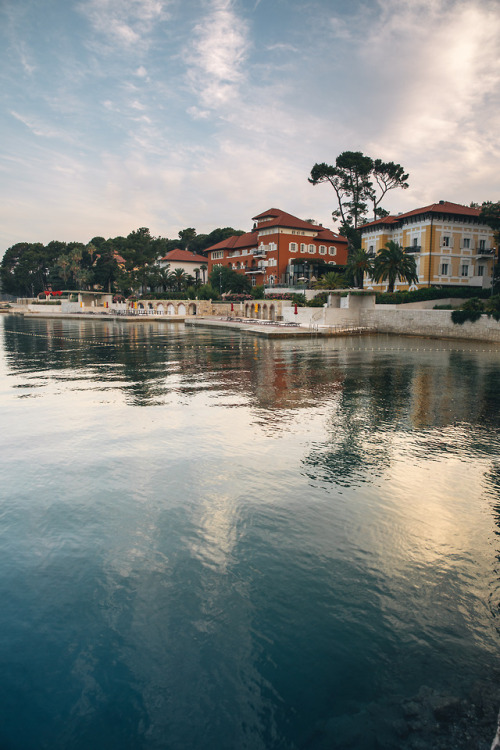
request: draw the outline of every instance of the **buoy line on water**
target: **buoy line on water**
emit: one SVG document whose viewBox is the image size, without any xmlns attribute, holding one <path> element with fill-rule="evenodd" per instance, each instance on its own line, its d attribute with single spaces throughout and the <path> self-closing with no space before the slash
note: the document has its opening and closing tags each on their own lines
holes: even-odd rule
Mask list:
<svg viewBox="0 0 500 750">
<path fill-rule="evenodd" d="M 350 347 L 337 351 L 367 352 L 436 352 L 436 348 L 432 348 L 381 347 Z M 77 343 L 83 343 L 83 339 L 66 336 L 50 336 L 46 334 L 38 334 L 30 332 L 8 329 L 3 328 L 6 333 L 17 334 L 49 340 L 70 341 Z M 84 339 L 85 344 L 90 344 L 98 346 L 118 347 L 128 343 L 128 339 L 123 339 L 118 342 L 109 342 L 96 339 Z M 472 353 L 476 353 L 481 352 L 485 353 L 492 352 L 492 349 L 450 349 L 451 352 Z M 151 348 L 164 349 L 168 345 L 146 344 L 138 344 L 133 348 Z M 211 349 L 220 348 L 214 346 L 208 347 L 204 346 Z"/>
</svg>

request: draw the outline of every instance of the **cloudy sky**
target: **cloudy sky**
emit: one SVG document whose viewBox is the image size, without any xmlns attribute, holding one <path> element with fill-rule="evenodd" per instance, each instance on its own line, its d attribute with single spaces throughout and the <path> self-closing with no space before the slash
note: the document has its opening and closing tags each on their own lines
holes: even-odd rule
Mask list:
<svg viewBox="0 0 500 750">
<path fill-rule="evenodd" d="M 0 0 L 0 176 L 0 254 L 16 241 L 88 240 L 94 235 L 117 236 L 146 225 L 154 236 L 176 237 L 179 230 L 191 225 L 203 233 L 222 225 L 249 230 L 252 216 L 272 206 L 333 226 L 334 193 L 328 185 L 312 186 L 306 180 L 315 161 L 333 163 L 340 151 L 354 150 L 402 164 L 410 174 L 410 190 L 390 193 L 383 205 L 390 211 L 403 211 L 442 199 L 463 203 L 500 199 L 500 15 L 497 0 L 157 0 Z"/>
</svg>

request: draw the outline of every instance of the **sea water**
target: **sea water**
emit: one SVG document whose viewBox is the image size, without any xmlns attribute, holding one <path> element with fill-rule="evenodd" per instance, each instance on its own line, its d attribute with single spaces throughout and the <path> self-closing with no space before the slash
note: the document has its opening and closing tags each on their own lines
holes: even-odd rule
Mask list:
<svg viewBox="0 0 500 750">
<path fill-rule="evenodd" d="M 174 323 L 31 319 L 4 315 L 0 320 L 0 707 L 1 750 L 59 749 L 264 750 L 430 747 L 481 747 L 494 734 L 500 672 L 498 618 L 500 596 L 498 567 L 500 516 L 500 351 L 493 345 L 379 336 L 303 340 L 259 338 L 239 331 L 188 327 Z"/>
</svg>

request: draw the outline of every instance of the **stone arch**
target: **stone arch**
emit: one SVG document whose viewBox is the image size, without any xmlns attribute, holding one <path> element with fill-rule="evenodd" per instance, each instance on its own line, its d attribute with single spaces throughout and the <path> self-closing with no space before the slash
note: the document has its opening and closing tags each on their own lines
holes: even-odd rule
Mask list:
<svg viewBox="0 0 500 750">
<path fill-rule="evenodd" d="M 246 303 L 245 306 L 245 316 L 246 318 L 250 317 L 250 311 L 249 309 L 250 307 L 248 303 Z"/>
<path fill-rule="evenodd" d="M 158 303 L 156 309 L 157 314 L 159 315 L 163 315 L 165 309 L 163 304 L 162 303 Z"/>
<path fill-rule="evenodd" d="M 175 308 L 172 302 L 169 302 L 167 305 L 167 315 L 174 315 L 175 313 Z"/>
<path fill-rule="evenodd" d="M 182 302 L 178 304 L 177 314 L 180 315 L 185 315 L 186 313 L 186 308 L 184 304 Z"/>
<path fill-rule="evenodd" d="M 268 311 L 267 304 L 263 304 L 262 309 L 262 314 L 261 316 L 263 320 L 267 320 L 268 318 Z"/>
<path fill-rule="evenodd" d="M 195 303 L 190 303 L 188 307 L 188 314 L 193 316 L 197 314 L 197 310 L 196 305 Z"/>
<path fill-rule="evenodd" d="M 275 305 L 271 304 L 269 310 L 269 320 L 274 321 L 276 320 L 276 312 Z"/>
</svg>

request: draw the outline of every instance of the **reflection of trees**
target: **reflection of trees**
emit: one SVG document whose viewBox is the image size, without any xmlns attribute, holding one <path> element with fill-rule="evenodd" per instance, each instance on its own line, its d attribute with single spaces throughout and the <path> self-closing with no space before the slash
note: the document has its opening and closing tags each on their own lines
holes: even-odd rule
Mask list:
<svg viewBox="0 0 500 750">
<path fill-rule="evenodd" d="M 414 439 L 428 456 L 441 456 L 443 452 L 462 454 L 463 450 L 494 454 L 498 447 L 492 447 L 491 433 L 484 430 L 485 426 L 498 430 L 500 409 L 500 369 L 495 358 L 489 363 L 474 353 L 457 351 L 433 352 L 426 359 L 417 349 L 414 353 L 401 351 L 400 355 L 389 360 L 383 355 L 379 360 L 369 353 L 361 354 L 357 369 L 348 368 L 344 374 L 340 401 L 330 419 L 328 441 L 310 452 L 305 461 L 308 473 L 315 480 L 333 481 L 347 486 L 379 476 L 391 462 L 394 434 L 403 431 L 412 431 Z M 432 363 L 432 356 L 440 358 L 439 363 Z"/>
</svg>

